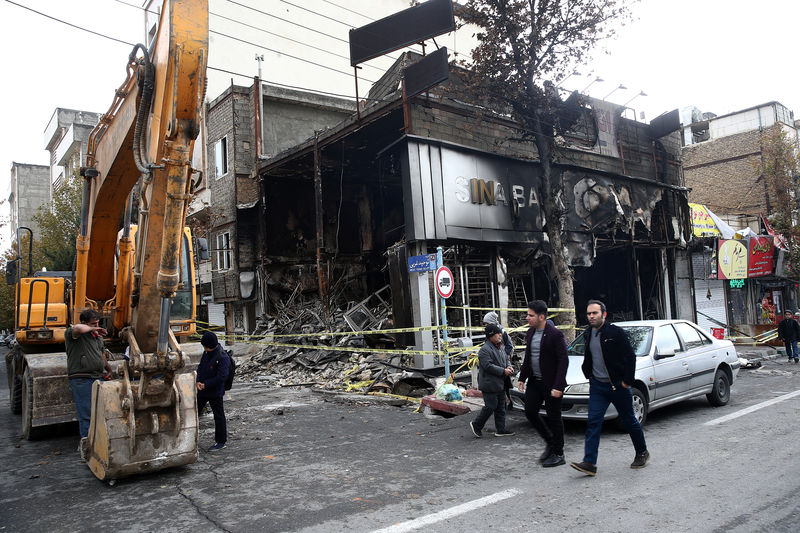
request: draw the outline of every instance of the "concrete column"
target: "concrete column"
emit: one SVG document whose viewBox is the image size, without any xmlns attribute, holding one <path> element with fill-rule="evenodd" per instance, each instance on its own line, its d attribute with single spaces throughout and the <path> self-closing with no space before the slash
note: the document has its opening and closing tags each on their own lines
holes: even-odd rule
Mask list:
<svg viewBox="0 0 800 533">
<path fill-rule="evenodd" d="M 432 300 L 429 277 L 434 274 L 431 272 L 412 273 L 408 274 L 411 295 L 412 315 L 415 327 L 432 326 Z M 431 331 L 418 331 L 414 333 L 415 345 L 416 350 L 433 350 L 433 335 Z M 434 367 L 434 355 L 414 355 L 414 367 L 422 369 Z M 427 253 L 426 241 L 419 241 L 411 246 L 410 255 L 421 255 Z"/>
</svg>

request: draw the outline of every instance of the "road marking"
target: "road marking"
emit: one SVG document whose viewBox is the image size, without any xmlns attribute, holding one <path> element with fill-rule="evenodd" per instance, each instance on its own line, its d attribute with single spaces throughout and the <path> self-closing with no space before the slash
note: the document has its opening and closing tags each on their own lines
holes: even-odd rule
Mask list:
<svg viewBox="0 0 800 533">
<path fill-rule="evenodd" d="M 783 401 L 800 395 L 800 390 L 785 394 L 775 398 L 749 407 L 704 423 L 705 426 L 717 425 L 734 419 Z"/>
<path fill-rule="evenodd" d="M 436 513 L 393 525 L 382 529 L 376 530 L 372 533 L 403 533 L 439 522 L 456 516 L 497 502 L 518 495 L 522 491 L 515 489 L 510 489 L 452 507 Z"/>
</svg>

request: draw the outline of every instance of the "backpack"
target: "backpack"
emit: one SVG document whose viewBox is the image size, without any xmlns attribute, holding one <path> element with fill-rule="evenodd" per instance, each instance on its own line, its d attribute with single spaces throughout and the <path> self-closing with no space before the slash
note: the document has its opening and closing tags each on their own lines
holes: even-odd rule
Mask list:
<svg viewBox="0 0 800 533">
<path fill-rule="evenodd" d="M 232 387 L 235 374 L 236 366 L 232 353 L 232 350 L 226 350 L 225 353 L 227 354 L 229 361 L 229 371 L 224 384 L 224 390 L 229 391 Z"/>
</svg>

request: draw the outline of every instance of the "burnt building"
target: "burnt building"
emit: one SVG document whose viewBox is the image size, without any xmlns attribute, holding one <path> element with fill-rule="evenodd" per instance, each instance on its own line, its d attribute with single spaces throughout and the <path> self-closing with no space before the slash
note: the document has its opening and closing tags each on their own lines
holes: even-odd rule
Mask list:
<svg viewBox="0 0 800 533">
<path fill-rule="evenodd" d="M 460 327 L 480 326 L 483 312 L 465 307 L 515 308 L 536 297 L 560 307 L 541 208 L 542 203 L 558 199 L 541 198 L 541 171 L 536 150 L 527 132 L 504 113 L 492 111 L 449 89 L 453 81 L 414 98 L 403 99 L 401 88 L 402 71 L 419 57 L 406 52 L 374 86 L 356 114 L 259 164 L 263 210 L 263 261 L 267 298 L 282 298 L 297 289 L 354 303 L 389 285 L 395 327 L 425 326 L 438 323 L 430 273 L 409 272 L 407 258 L 435 252 L 440 245 L 457 284 L 448 302 L 448 324 Z M 575 299 L 579 306 L 592 297 L 606 300 L 611 320 L 676 317 L 682 314 L 678 301 L 691 300 L 691 288 L 680 282 L 675 270 L 676 250 L 684 248 L 690 234 L 686 189 L 682 182 L 679 134 L 621 117 L 624 107 L 577 95 L 572 98 L 571 126 L 560 134 L 554 172 L 563 185 L 569 259 L 575 270 Z M 435 334 L 424 331 L 399 339 L 400 344 L 428 349 L 435 344 Z M 419 356 L 414 365 L 425 368 L 440 363 L 432 356 Z"/>
<path fill-rule="evenodd" d="M 355 103 L 346 100 L 263 84 L 257 78 L 251 87 L 232 85 L 206 106 L 205 119 L 207 126 L 205 136 L 206 170 L 200 175 L 195 175 L 193 192 L 206 200 L 189 218 L 197 236 L 206 239 L 210 258 L 199 263 L 199 291 L 202 302 L 199 316 L 213 325 L 222 326 L 230 333 L 249 333 L 254 330 L 257 318 L 266 310 L 268 279 L 264 277 L 266 264 L 282 260 L 275 254 L 265 256 L 265 243 L 280 237 L 273 233 L 284 228 L 264 228 L 262 215 L 264 207 L 257 170 L 259 163 L 271 155 L 291 147 L 319 131 L 340 122 L 354 111 Z M 289 228 L 287 238 L 299 238 L 302 247 L 302 235 Z"/>
</svg>

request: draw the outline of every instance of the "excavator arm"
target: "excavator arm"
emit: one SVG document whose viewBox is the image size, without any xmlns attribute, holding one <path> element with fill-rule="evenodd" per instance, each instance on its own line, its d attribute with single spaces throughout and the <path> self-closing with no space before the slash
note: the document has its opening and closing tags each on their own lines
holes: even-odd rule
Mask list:
<svg viewBox="0 0 800 533">
<path fill-rule="evenodd" d="M 130 350 L 130 361 L 124 365 L 123 379 L 96 384 L 93 391 L 92 420 L 86 446 L 88 467 L 102 480 L 113 480 L 127 475 L 195 462 L 197 455 L 197 416 L 193 374 L 178 373 L 187 358 L 169 328 L 171 299 L 178 289 L 183 232 L 189 197 L 189 179 L 193 146 L 200 129 L 200 114 L 204 98 L 208 44 L 208 0 L 163 0 L 157 34 L 149 49 L 137 44 L 129 56 L 128 77 L 117 92 L 113 105 L 90 137 L 85 178 L 81 230 L 76 245 L 78 253 L 73 311 L 74 322 L 85 307 L 111 309 L 127 313 L 127 302 L 120 302 L 120 281 L 113 276 L 118 232 L 124 219 L 123 233 L 119 243 L 120 254 L 131 251 L 129 197 L 138 185 L 139 213 L 132 277 L 122 281 L 130 286 L 130 325 L 122 331 Z"/>
</svg>

